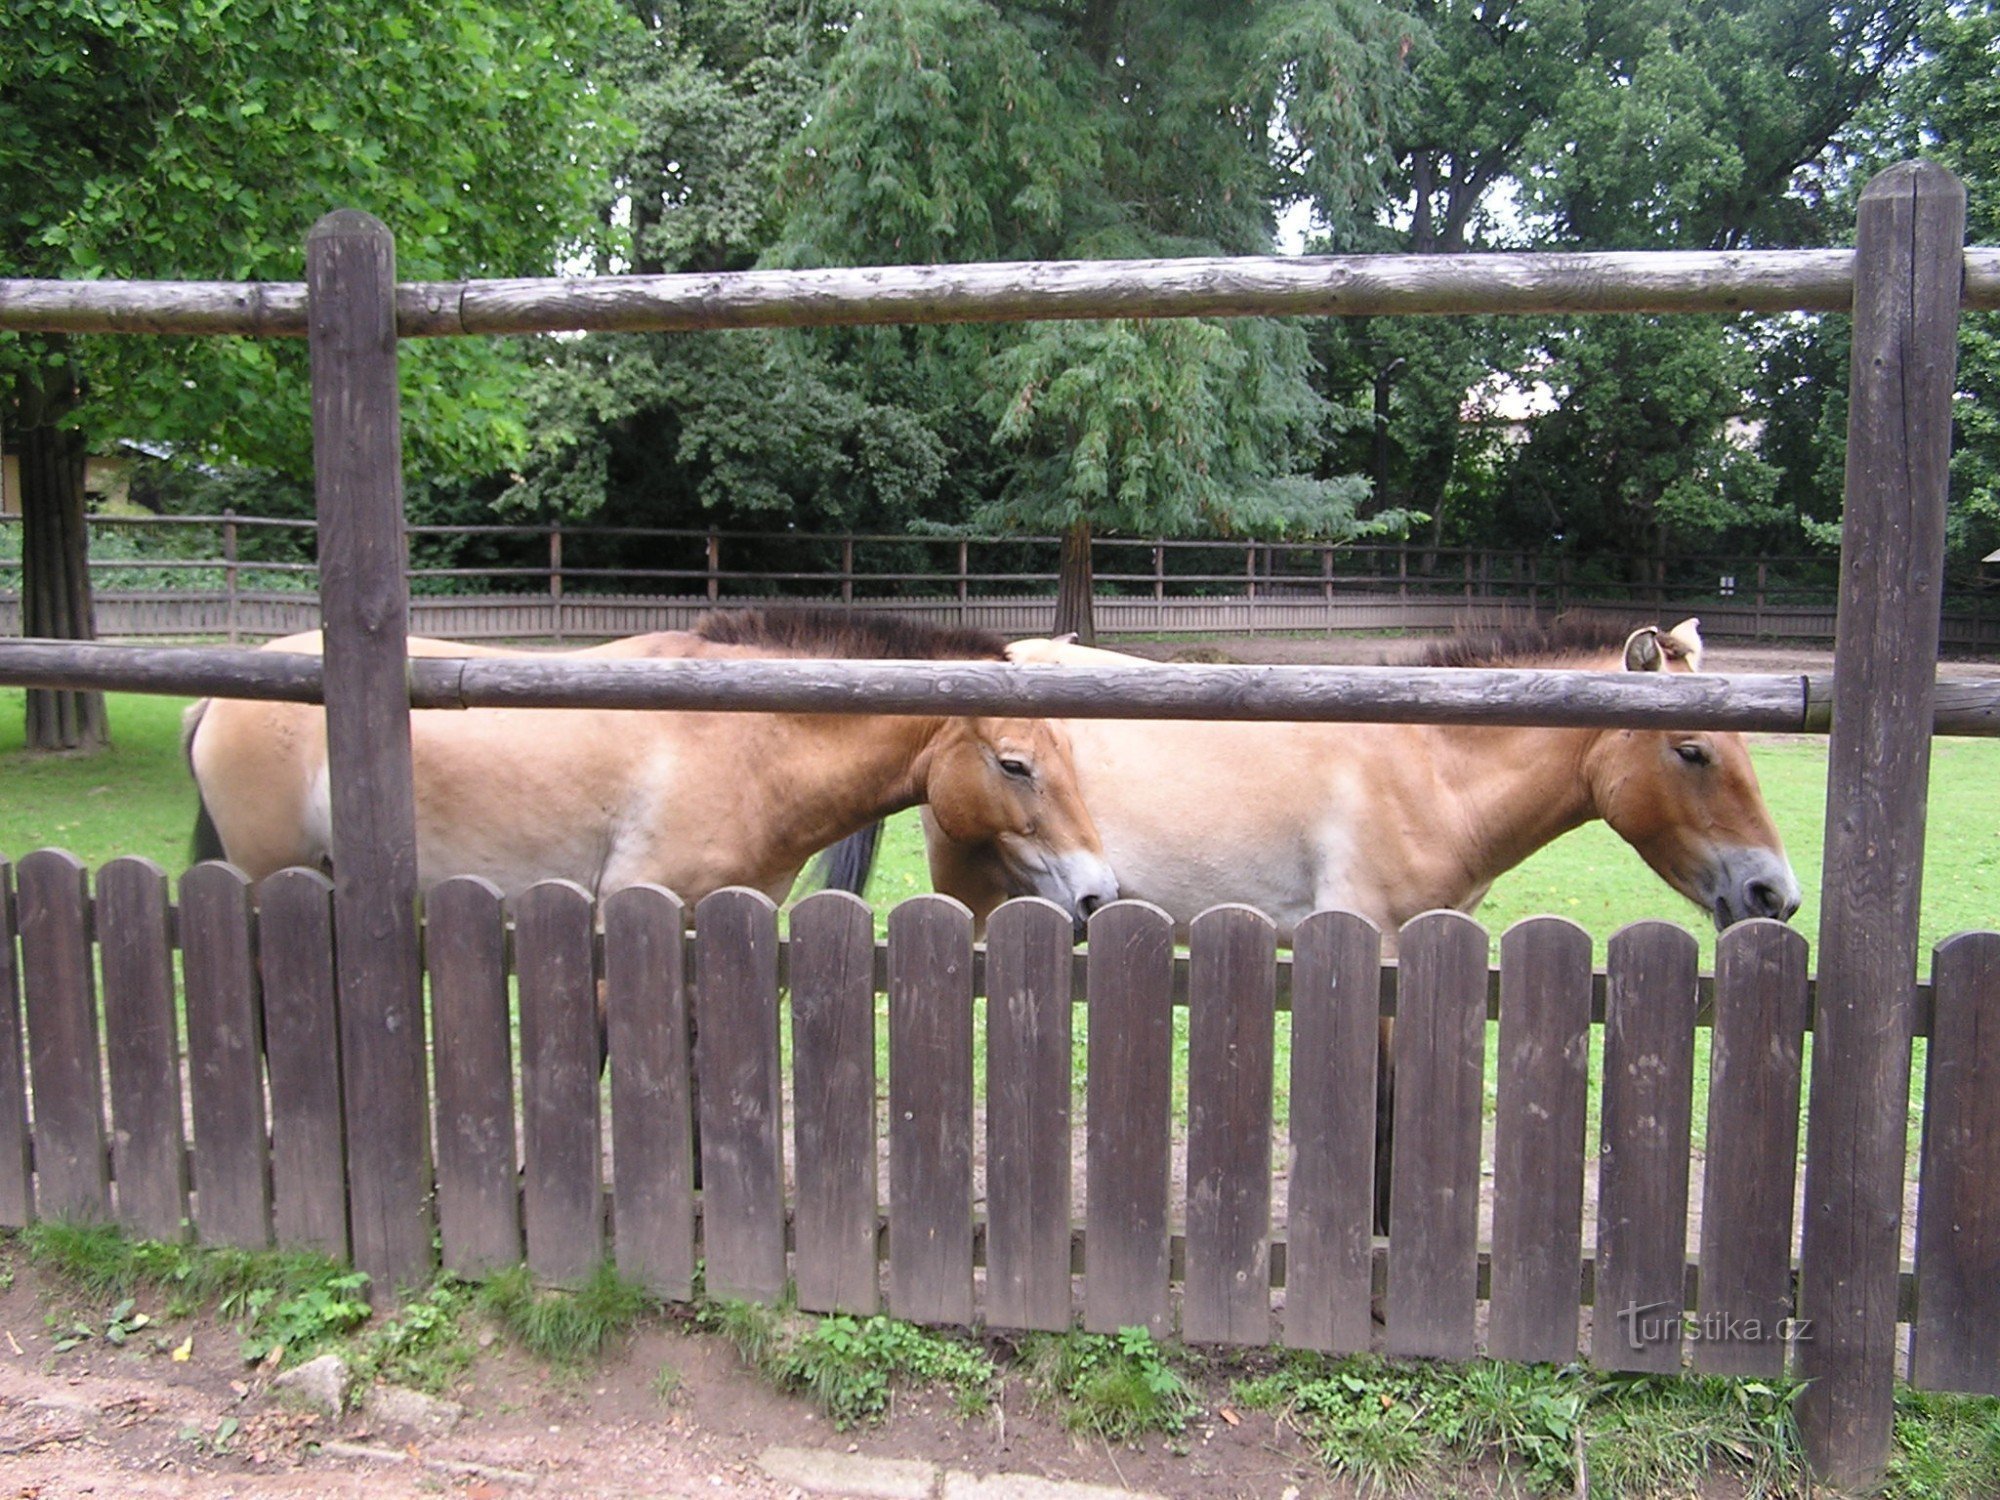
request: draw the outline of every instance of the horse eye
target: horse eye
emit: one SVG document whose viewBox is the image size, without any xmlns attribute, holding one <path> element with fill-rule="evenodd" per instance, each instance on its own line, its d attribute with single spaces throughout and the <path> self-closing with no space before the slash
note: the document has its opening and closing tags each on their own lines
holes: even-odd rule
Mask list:
<svg viewBox="0 0 2000 1500">
<path fill-rule="evenodd" d="M 1014 758 L 1001 758 L 998 763 L 1003 773 L 1011 777 L 1029 779 L 1032 775 L 1032 769 L 1027 762 Z"/>
<path fill-rule="evenodd" d="M 1709 765 L 1710 758 L 1705 748 L 1697 743 L 1689 742 L 1675 745 L 1675 752 L 1683 762 L 1693 766 Z"/>
</svg>

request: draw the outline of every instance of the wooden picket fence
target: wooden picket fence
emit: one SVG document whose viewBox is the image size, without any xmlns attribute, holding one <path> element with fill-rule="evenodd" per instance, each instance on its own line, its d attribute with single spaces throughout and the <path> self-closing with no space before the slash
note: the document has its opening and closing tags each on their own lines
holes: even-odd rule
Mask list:
<svg viewBox="0 0 2000 1500">
<path fill-rule="evenodd" d="M 1774 922 L 1749 922 L 1724 934 L 1709 978 L 1685 929 L 1643 922 L 1613 936 L 1604 972 L 1575 923 L 1539 916 L 1508 929 L 1494 970 L 1486 930 L 1458 913 L 1429 913 L 1400 933 L 1400 964 L 1384 967 L 1378 932 L 1349 913 L 1315 914 L 1281 957 L 1270 921 L 1245 907 L 1217 907 L 1195 923 L 1184 955 L 1158 909 L 1124 901 L 1095 914 L 1082 952 L 1064 912 L 1042 901 L 1009 902 L 978 946 L 966 910 L 942 896 L 897 905 L 879 945 L 868 905 L 840 892 L 807 897 L 786 918 L 757 892 L 724 890 L 688 912 L 665 890 L 633 887 L 598 903 L 574 884 L 544 883 L 507 907 L 487 882 L 459 878 L 432 891 L 426 914 L 437 1220 L 446 1268 L 470 1274 L 524 1262 L 544 1279 L 579 1279 L 606 1258 L 665 1297 L 716 1295 L 994 1328 L 1145 1328 L 1202 1342 L 1566 1362 L 1579 1356 L 1580 1305 L 1594 1303 L 1586 1357 L 1603 1369 L 1781 1374 L 1795 1339 L 1794 1216 L 1803 1044 L 1811 1017 L 1806 940 Z M 157 865 L 127 857 L 89 874 L 70 854 L 46 849 L 20 860 L 0 929 L 0 1223 L 49 1216 L 115 1221 L 144 1236 L 347 1251 L 347 1193 L 330 883 L 314 871 L 285 871 L 254 888 L 228 865 L 198 865 L 171 891 Z M 1976 932 L 1942 945 L 1916 1022 L 1930 1039 L 1914 1274 L 1904 1277 L 1912 1380 L 1930 1388 L 2000 1392 L 2000 934 Z M 1377 1018 L 1397 1016 L 1390 1235 L 1373 1235 Z M 1597 1212 L 1585 1211 L 1591 1027 L 1603 1026 Z M 1698 1026 L 1713 1025 L 1706 1131 L 1693 1131 L 1693 1046 Z M 1498 1015 L 1497 1105 L 1490 1162 L 1482 1150 L 1487 1024 Z M 1175 1006 L 1188 1010 L 1184 1145 L 1175 1129 Z M 1081 1126 L 1073 1117 L 1073 1006 L 1082 1000 L 1088 1065 Z M 877 1079 L 877 995 L 887 994 L 887 1090 Z M 1276 1014 L 1290 1009 L 1289 1075 L 1277 1072 Z M 1273 1214 L 1273 1165 L 1288 1141 L 1286 1209 Z M 1072 1135 L 1082 1129 L 1082 1211 L 1073 1202 Z M 975 996 L 984 996 L 984 1088 L 978 1086 Z M 1700 1192 L 1698 1255 L 1688 1255 L 1690 1194 Z M 1490 1235 L 1481 1235 L 1482 1172 L 1492 1174 Z M 1289 1129 L 1273 1128 L 1277 1092 L 1288 1094 Z"/>
</svg>

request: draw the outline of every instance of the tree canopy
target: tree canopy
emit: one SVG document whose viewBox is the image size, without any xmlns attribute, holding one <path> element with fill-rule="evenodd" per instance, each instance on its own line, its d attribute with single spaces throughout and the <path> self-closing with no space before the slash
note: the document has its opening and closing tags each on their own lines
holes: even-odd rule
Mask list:
<svg viewBox="0 0 2000 1500">
<path fill-rule="evenodd" d="M 621 129 L 587 75 L 615 14 L 606 0 L 570 5 L 296 3 L 292 0 L 164 0 L 137 6 L 98 0 L 20 0 L 0 24 L 0 255 L 12 276 L 300 280 L 306 229 L 332 206 L 367 208 L 395 226 L 401 273 L 414 277 L 546 273 L 590 236 L 602 181 L 600 163 Z M 296 476 L 310 470 L 303 348 L 281 341 L 45 338 L 0 339 L 9 424 L 22 449 L 26 615 L 33 633 L 66 637 L 91 633 L 81 485 L 85 447 L 117 439 L 157 439 L 189 461 L 255 463 Z M 527 438 L 501 353 L 467 340 L 413 350 L 405 357 L 405 420 L 413 455 L 422 466 L 477 469 L 511 461 Z M 103 740 L 102 709 L 86 696 L 31 694 L 30 745 L 81 748 Z"/>
</svg>

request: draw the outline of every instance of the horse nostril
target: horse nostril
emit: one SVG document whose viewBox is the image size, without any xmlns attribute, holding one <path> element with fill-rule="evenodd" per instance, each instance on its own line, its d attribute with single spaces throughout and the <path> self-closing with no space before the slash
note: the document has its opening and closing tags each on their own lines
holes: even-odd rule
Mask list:
<svg viewBox="0 0 2000 1500">
<path fill-rule="evenodd" d="M 1080 917 L 1086 921 L 1104 904 L 1102 898 L 1095 893 L 1081 895 L 1078 902 L 1078 909 Z"/>
<path fill-rule="evenodd" d="M 1761 880 L 1753 880 L 1746 887 L 1747 905 L 1754 915 L 1782 918 L 1788 917 L 1795 908 L 1791 906 L 1784 892 L 1772 882 Z"/>
</svg>

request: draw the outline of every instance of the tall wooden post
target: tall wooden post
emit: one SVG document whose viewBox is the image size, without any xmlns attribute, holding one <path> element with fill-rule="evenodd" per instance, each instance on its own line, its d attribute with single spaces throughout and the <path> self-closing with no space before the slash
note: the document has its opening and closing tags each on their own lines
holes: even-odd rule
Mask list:
<svg viewBox="0 0 2000 1500">
<path fill-rule="evenodd" d="M 1810 1461 L 1821 1478 L 1843 1488 L 1872 1485 L 1886 1464 L 1892 1434 L 1895 1331 L 1921 873 L 1942 575 L 1947 477 L 1966 198 L 1960 182 L 1935 164 L 1906 163 L 1879 174 L 1863 191 L 1857 233 L 1850 412 L 1822 900 L 1817 1011 L 1807 1146 L 1800 1313 L 1811 1325 L 1798 1347 L 1797 1370 L 1809 1383 L 1797 1410 Z"/>
<path fill-rule="evenodd" d="M 309 333 L 335 879 L 336 943 L 347 1115 L 349 1198 L 355 1261 L 382 1293 L 428 1280 L 431 1269 L 431 1182 L 420 961 L 407 658 L 408 607 L 398 398 L 393 237 L 380 222 L 362 213 L 338 210 L 316 224 L 307 241 Z"/>
</svg>

